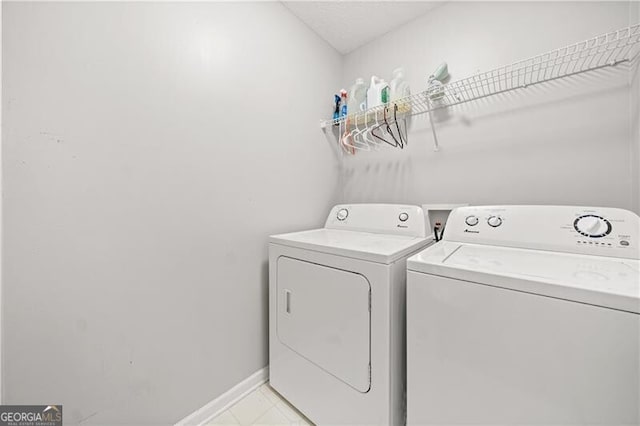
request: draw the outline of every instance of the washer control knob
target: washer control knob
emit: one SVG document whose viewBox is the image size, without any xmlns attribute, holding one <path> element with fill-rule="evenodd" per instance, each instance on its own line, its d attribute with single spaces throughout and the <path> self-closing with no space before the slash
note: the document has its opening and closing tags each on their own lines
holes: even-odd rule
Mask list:
<svg viewBox="0 0 640 426">
<path fill-rule="evenodd" d="M 467 217 L 466 216 L 465 223 L 469 226 L 476 226 L 479 222 L 479 221 L 478 217 L 472 215 Z"/>
<path fill-rule="evenodd" d="M 498 216 L 492 216 L 488 218 L 487 223 L 492 227 L 497 227 L 501 225 L 502 223 L 502 219 Z"/>
<path fill-rule="evenodd" d="M 606 219 L 600 216 L 594 215 L 583 215 L 574 220 L 574 229 L 579 233 L 584 236 L 595 238 L 603 237 L 609 234 L 612 229 L 611 223 Z"/>
<path fill-rule="evenodd" d="M 343 208 L 344 209 L 340 209 L 337 213 L 337 219 L 341 221 L 343 221 L 347 218 L 349 213 L 347 209 Z"/>
<path fill-rule="evenodd" d="M 400 212 L 399 219 L 402 223 L 403 222 L 407 221 L 409 217 L 408 213 L 404 212 L 402 212 L 401 214 Z"/>
</svg>

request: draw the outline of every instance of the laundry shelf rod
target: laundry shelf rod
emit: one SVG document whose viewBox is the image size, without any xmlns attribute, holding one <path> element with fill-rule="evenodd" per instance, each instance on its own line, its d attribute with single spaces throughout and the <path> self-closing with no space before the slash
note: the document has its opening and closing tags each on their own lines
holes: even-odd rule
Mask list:
<svg viewBox="0 0 640 426">
<path fill-rule="evenodd" d="M 321 127 L 326 128 L 333 125 L 340 125 L 347 121 L 352 124 L 372 123 L 375 118 L 381 117 L 385 109 L 394 104 L 398 107 L 397 111 L 405 117 L 421 114 L 529 86 L 631 61 L 638 56 L 640 49 L 640 23 L 616 30 L 564 47 L 466 78 L 441 85 L 432 86 L 426 90 L 398 100 L 360 112 L 335 119 L 321 121 Z"/>
</svg>

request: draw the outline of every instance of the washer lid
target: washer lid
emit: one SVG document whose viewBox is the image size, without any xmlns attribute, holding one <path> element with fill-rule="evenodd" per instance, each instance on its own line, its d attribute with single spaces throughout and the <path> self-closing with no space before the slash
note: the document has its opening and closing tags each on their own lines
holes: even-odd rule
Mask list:
<svg viewBox="0 0 640 426">
<path fill-rule="evenodd" d="M 400 235 L 393 235 L 323 228 L 314 230 L 270 236 L 269 242 L 272 243 L 295 247 L 331 254 L 359 259 L 378 263 L 389 264 L 431 243 L 433 239 Z"/>
<path fill-rule="evenodd" d="M 407 266 L 409 270 L 553 297 L 632 312 L 640 313 L 640 261 L 633 259 L 625 259 L 514 248 L 443 241 L 407 259 Z"/>
</svg>

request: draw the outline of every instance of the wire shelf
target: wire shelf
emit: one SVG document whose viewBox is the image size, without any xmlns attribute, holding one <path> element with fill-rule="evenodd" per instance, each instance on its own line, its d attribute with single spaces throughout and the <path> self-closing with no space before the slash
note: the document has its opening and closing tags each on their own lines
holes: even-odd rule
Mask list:
<svg viewBox="0 0 640 426">
<path fill-rule="evenodd" d="M 344 122 L 348 125 L 374 123 L 376 119 L 381 120 L 386 108 L 395 104 L 398 113 L 405 117 L 421 114 L 529 86 L 634 60 L 640 52 L 640 23 L 577 43 L 466 78 L 438 86 L 433 86 L 422 92 L 371 109 L 335 119 L 322 121 L 320 126 L 324 128 L 333 125 L 340 125 Z"/>
</svg>

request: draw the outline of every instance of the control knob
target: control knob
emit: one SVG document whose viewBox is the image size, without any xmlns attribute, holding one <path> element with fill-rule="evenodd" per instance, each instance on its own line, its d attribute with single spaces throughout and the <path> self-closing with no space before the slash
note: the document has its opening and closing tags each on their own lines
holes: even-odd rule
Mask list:
<svg viewBox="0 0 640 426">
<path fill-rule="evenodd" d="M 502 219 L 498 216 L 492 216 L 488 218 L 487 223 L 492 227 L 497 227 L 501 225 L 502 223 Z"/>
<path fill-rule="evenodd" d="M 479 222 L 479 221 L 478 217 L 472 215 L 467 217 L 466 216 L 465 223 L 469 226 L 476 226 Z"/>
<path fill-rule="evenodd" d="M 609 234 L 612 229 L 611 223 L 602 217 L 595 215 L 583 215 L 574 220 L 574 227 L 577 232 L 584 236 L 595 238 L 603 237 Z"/>
<path fill-rule="evenodd" d="M 343 208 L 337 212 L 337 219 L 341 221 L 343 221 L 347 218 L 349 213 L 347 209 Z"/>
</svg>

